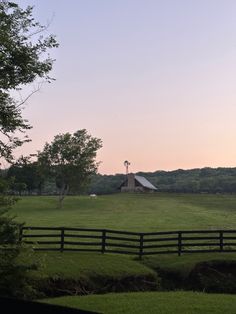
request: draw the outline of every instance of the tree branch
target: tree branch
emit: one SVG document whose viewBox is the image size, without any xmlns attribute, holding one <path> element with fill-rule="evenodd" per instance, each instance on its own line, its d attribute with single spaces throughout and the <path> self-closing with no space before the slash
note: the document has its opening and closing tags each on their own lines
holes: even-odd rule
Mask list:
<svg viewBox="0 0 236 314">
<path fill-rule="evenodd" d="M 34 94 L 40 90 L 42 86 L 45 82 L 43 81 L 39 83 L 38 82 L 38 87 L 33 90 L 25 99 L 23 99 L 20 93 L 20 91 L 18 91 L 19 95 L 20 95 L 21 101 L 17 106 L 16 104 L 16 108 L 19 108 L 20 107 L 27 102 L 28 99 Z"/>
</svg>

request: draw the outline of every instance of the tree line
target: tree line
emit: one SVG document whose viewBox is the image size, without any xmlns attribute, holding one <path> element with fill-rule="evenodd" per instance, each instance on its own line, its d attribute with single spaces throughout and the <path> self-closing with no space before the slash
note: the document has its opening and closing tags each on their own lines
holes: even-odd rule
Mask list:
<svg viewBox="0 0 236 314">
<path fill-rule="evenodd" d="M 159 192 L 186 193 L 236 193 L 236 168 L 230 168 L 224 167 L 214 168 L 207 167 L 187 170 L 180 169 L 172 171 L 139 172 L 138 171 L 137 175 L 143 176 L 151 182 L 155 186 L 156 186 Z M 118 192 L 120 184 L 125 180 L 125 175 L 118 174 L 114 175 L 104 175 L 96 174 L 92 179 L 88 188 L 88 193 L 106 194 Z"/>
<path fill-rule="evenodd" d="M 157 186 L 160 191 L 167 192 L 195 193 L 236 193 L 236 168 L 212 168 L 206 167 L 199 169 L 183 170 L 181 169 L 173 171 L 159 171 L 152 173 L 146 175 L 153 183 L 153 184 Z"/>
<path fill-rule="evenodd" d="M 207 167 L 203 168 L 187 170 L 180 169 L 172 171 L 138 172 L 137 174 L 146 178 L 155 186 L 156 186 L 159 192 L 190 193 L 236 193 L 236 168 L 212 168 Z M 60 194 L 60 182 L 54 180 L 49 175 L 48 177 L 40 171 L 40 166 L 37 161 L 32 162 L 28 159 L 21 158 L 21 159 L 9 168 L 7 172 L 7 177 L 12 179 L 12 184 L 9 190 L 16 194 L 24 194 L 29 195 L 36 194 L 41 195 L 46 194 L 50 195 L 55 194 Z M 73 180 L 77 180 L 77 184 L 73 184 L 74 188 L 70 190 L 70 194 L 109 194 L 119 192 L 119 187 L 126 177 L 125 174 L 106 175 L 98 174 L 91 174 L 91 175 L 86 182 L 82 181 L 80 183 L 80 177 L 75 175 Z M 72 172 L 76 171 L 75 167 Z"/>
</svg>

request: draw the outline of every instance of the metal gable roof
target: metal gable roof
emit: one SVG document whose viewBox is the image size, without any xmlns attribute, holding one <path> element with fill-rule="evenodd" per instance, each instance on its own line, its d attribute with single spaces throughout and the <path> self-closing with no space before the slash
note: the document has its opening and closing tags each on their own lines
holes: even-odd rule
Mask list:
<svg viewBox="0 0 236 314">
<path fill-rule="evenodd" d="M 142 186 L 150 189 L 157 190 L 157 188 L 152 184 L 144 177 L 135 175 L 135 178 Z"/>
</svg>

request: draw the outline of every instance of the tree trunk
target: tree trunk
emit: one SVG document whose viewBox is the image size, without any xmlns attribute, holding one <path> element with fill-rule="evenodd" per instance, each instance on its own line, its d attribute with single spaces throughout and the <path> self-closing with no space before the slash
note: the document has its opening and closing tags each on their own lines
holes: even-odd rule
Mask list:
<svg viewBox="0 0 236 314">
<path fill-rule="evenodd" d="M 69 185 L 65 184 L 63 184 L 62 188 L 60 190 L 59 199 L 58 208 L 61 209 L 62 207 L 62 205 L 63 201 L 69 190 Z"/>
</svg>

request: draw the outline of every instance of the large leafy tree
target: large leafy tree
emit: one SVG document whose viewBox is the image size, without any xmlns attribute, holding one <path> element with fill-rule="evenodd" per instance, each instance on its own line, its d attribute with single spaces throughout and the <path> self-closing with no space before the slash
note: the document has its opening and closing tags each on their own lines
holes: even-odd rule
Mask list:
<svg viewBox="0 0 236 314">
<path fill-rule="evenodd" d="M 52 48 L 58 45 L 54 36 L 43 36 L 43 32 L 46 27 L 42 25 L 34 19 L 32 15 L 33 7 L 29 7 L 22 9 L 15 3 L 7 1 L 0 2 L 0 134 L 0 158 L 3 158 L 10 162 L 14 159 L 12 153 L 16 147 L 22 145 L 25 141 L 29 141 L 27 135 L 21 136 L 16 136 L 17 132 L 25 133 L 32 126 L 22 116 L 22 106 L 31 94 L 38 89 L 34 90 L 23 100 L 18 100 L 12 96 L 14 91 L 19 90 L 25 85 L 35 82 L 36 79 L 51 81 L 49 74 L 53 64 L 53 59 L 48 56 L 47 51 Z"/>
<path fill-rule="evenodd" d="M 22 9 L 15 3 L 7 1 L 0 1 L 0 158 L 10 163 L 14 161 L 13 153 L 14 149 L 29 140 L 26 133 L 31 127 L 28 121 L 23 118 L 22 113 L 23 105 L 27 100 L 37 89 L 32 90 L 25 99 L 16 98 L 17 93 L 25 86 L 40 79 L 40 81 L 51 81 L 49 74 L 53 64 L 53 59 L 47 54 L 49 49 L 57 46 L 57 43 L 53 35 L 44 36 L 45 27 L 35 20 L 32 13 L 34 8 L 30 7 Z M 27 278 L 31 265 L 26 263 L 20 264 L 19 257 L 23 251 L 19 240 L 19 224 L 6 214 L 8 209 L 16 200 L 8 195 L 9 182 L 0 175 L 0 295 L 24 297 L 29 297 L 31 290 Z M 11 250 L 5 249 L 12 245 Z"/>
<path fill-rule="evenodd" d="M 56 135 L 51 143 L 46 143 L 42 152 L 39 152 L 38 157 L 38 163 L 41 168 L 42 172 L 54 177 L 60 192 L 59 195 L 59 207 L 61 207 L 64 197 L 72 190 L 80 190 L 88 181 L 92 174 L 96 173 L 99 163 L 96 162 L 97 151 L 102 147 L 102 141 L 99 139 L 91 136 L 84 128 L 72 134 L 68 133 Z"/>
</svg>

